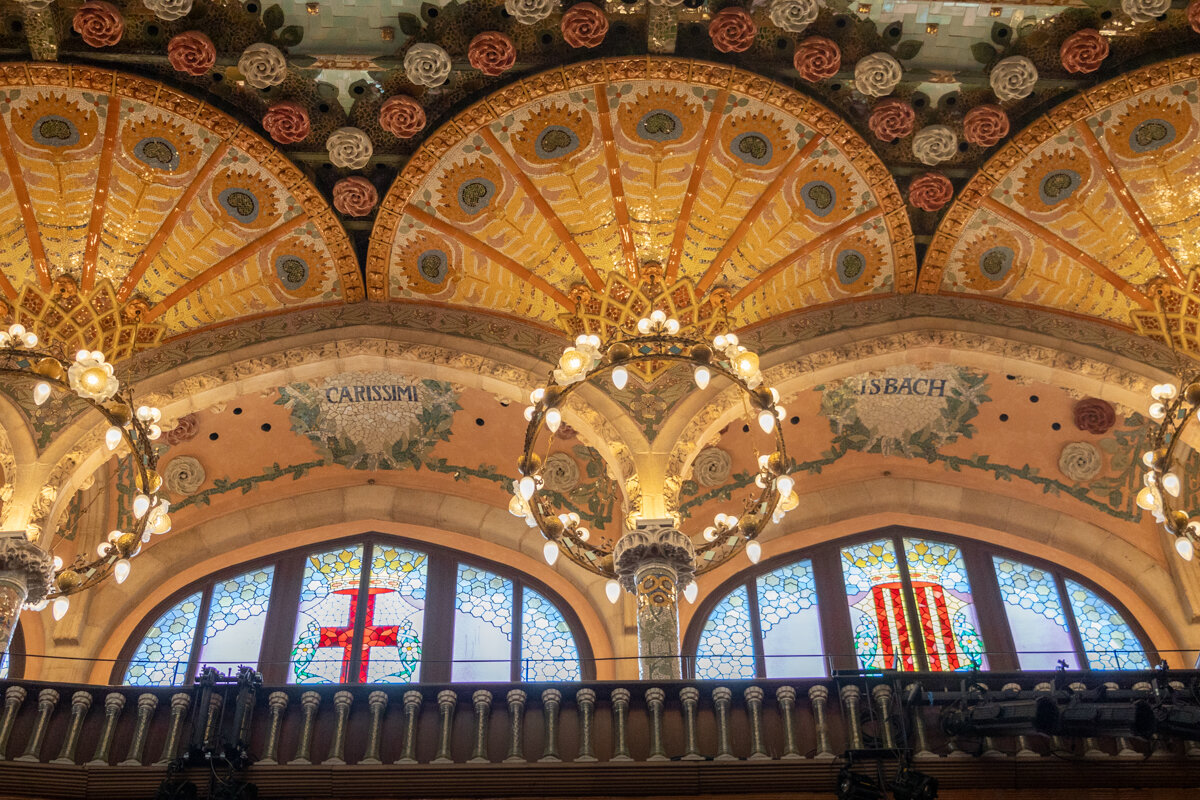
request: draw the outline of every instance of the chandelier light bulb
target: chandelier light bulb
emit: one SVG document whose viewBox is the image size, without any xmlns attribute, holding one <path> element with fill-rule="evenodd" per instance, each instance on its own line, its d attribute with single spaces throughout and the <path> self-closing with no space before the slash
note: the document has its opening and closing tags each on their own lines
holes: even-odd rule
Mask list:
<svg viewBox="0 0 1200 800">
<path fill-rule="evenodd" d="M 758 465 L 760 471 L 764 471 L 768 469 L 770 456 L 768 454 L 764 454 L 759 456 L 757 461 Z"/>
<path fill-rule="evenodd" d="M 1152 511 L 1161 506 L 1161 499 L 1157 492 L 1153 487 L 1148 486 L 1141 489 L 1136 496 L 1136 504 L 1141 508 L 1148 511 Z"/>
<path fill-rule="evenodd" d="M 560 428 L 562 421 L 561 412 L 555 406 L 547 410 L 545 417 L 546 424 L 551 433 L 556 433 Z"/>
<path fill-rule="evenodd" d="M 1161 484 L 1163 489 L 1173 497 L 1179 497 L 1181 488 L 1181 482 L 1179 477 L 1173 472 L 1167 472 L 1162 477 Z"/>
<path fill-rule="evenodd" d="M 81 350 L 77 351 L 75 358 L 76 361 L 83 361 L 88 360 L 91 356 L 90 351 L 85 350 Z"/>
<path fill-rule="evenodd" d="M 137 408 L 135 413 L 138 420 L 144 422 L 149 422 L 151 418 L 151 408 L 145 404 Z"/>
<path fill-rule="evenodd" d="M 51 392 L 51 388 L 49 384 L 45 382 L 38 382 L 35 386 L 33 392 L 34 403 L 38 406 L 43 405 L 49 397 Z"/>
<path fill-rule="evenodd" d="M 534 495 L 536 488 L 536 482 L 532 476 L 523 476 L 519 483 L 519 489 L 520 497 L 527 503 Z"/>
<path fill-rule="evenodd" d="M 516 517 L 522 518 L 526 516 L 528 512 L 528 507 L 523 498 L 518 495 L 514 495 L 509 502 L 508 509 L 511 514 Z"/>
<path fill-rule="evenodd" d="M 57 621 L 62 619 L 68 611 L 69 605 L 69 597 L 61 596 L 56 598 L 53 604 L 52 611 L 53 618 Z"/>
<path fill-rule="evenodd" d="M 698 585 L 694 580 L 688 584 L 683 593 L 685 598 L 689 604 L 695 603 L 698 596 Z"/>
<path fill-rule="evenodd" d="M 546 561 L 549 565 L 553 566 L 557 560 L 559 555 L 559 546 L 555 541 L 549 540 L 545 542 L 543 549 L 543 555 Z"/>
<path fill-rule="evenodd" d="M 780 395 L 777 389 L 771 386 L 770 391 L 773 402 L 777 404 L 780 402 Z"/>
<path fill-rule="evenodd" d="M 103 558 L 109 555 L 112 546 L 109 542 L 105 541 L 98 544 L 96 550 L 98 557 Z"/>
<path fill-rule="evenodd" d="M 53 556 L 53 563 L 55 571 L 61 570 L 64 564 L 63 559 L 59 556 Z"/>
<path fill-rule="evenodd" d="M 649 335 L 651 328 L 651 321 L 647 318 L 641 318 L 637 324 L 637 331 L 642 335 Z"/>
<path fill-rule="evenodd" d="M 696 366 L 693 374 L 694 380 L 698 388 L 702 390 L 706 389 L 709 384 L 711 377 L 711 372 L 706 366 Z"/>
<path fill-rule="evenodd" d="M 786 416 L 786 409 L 781 405 L 775 405 L 774 410 L 776 416 L 780 421 L 784 420 Z"/>
<path fill-rule="evenodd" d="M 122 439 L 122 434 L 121 429 L 115 426 L 110 426 L 106 432 L 105 437 L 105 443 L 109 451 L 116 450 Z"/>
<path fill-rule="evenodd" d="M 754 352 L 746 351 L 737 355 L 734 362 L 735 369 L 742 378 L 748 378 L 758 371 L 759 365 L 759 361 L 758 357 Z"/>
<path fill-rule="evenodd" d="M 46 608 L 49 602 L 47 599 L 43 598 L 42 600 L 35 604 L 27 606 L 27 609 L 33 612 L 40 612 Z"/>
<path fill-rule="evenodd" d="M 1163 420 L 1166 416 L 1166 409 L 1163 403 L 1159 402 L 1156 402 L 1149 407 L 1149 414 L 1154 420 L 1159 421 Z"/>
<path fill-rule="evenodd" d="M 90 351 L 90 357 L 94 360 L 98 362 L 103 363 L 105 360 L 104 354 L 100 351 L 96 350 Z"/>
<path fill-rule="evenodd" d="M 719 335 L 714 338 L 713 342 L 715 349 L 720 350 L 724 350 L 728 343 L 728 338 L 724 335 Z"/>
<path fill-rule="evenodd" d="M 665 324 L 665 328 L 668 334 L 672 336 L 678 334 L 680 327 L 680 323 L 675 318 L 669 318 Z"/>
<path fill-rule="evenodd" d="M 746 543 L 746 554 L 751 563 L 756 564 L 760 561 L 762 553 L 761 545 L 756 541 L 753 540 Z"/>
<path fill-rule="evenodd" d="M 530 393 L 530 400 L 531 404 L 535 405 L 541 402 L 545 394 L 545 387 L 539 387 Z"/>
<path fill-rule="evenodd" d="M 150 527 L 153 533 L 161 535 L 170 532 L 172 526 L 172 522 L 169 514 L 164 512 L 155 516 L 151 523 Z"/>
<path fill-rule="evenodd" d="M 767 484 L 767 478 L 765 474 L 761 472 L 755 476 L 755 485 L 759 488 L 766 488 Z"/>
<path fill-rule="evenodd" d="M 728 526 L 728 516 L 724 513 L 719 513 L 714 516 L 714 523 L 716 527 L 721 528 Z"/>
<path fill-rule="evenodd" d="M 576 529 L 576 535 L 581 541 L 586 542 L 590 539 L 590 530 L 585 527 L 580 527 Z"/>
<path fill-rule="evenodd" d="M 140 519 L 145 516 L 150 507 L 150 498 L 144 494 L 138 494 L 133 501 L 133 512 L 136 519 Z"/>
<path fill-rule="evenodd" d="M 18 323 L 11 326 L 10 325 L 9 332 L 13 339 L 21 339 L 26 332 L 25 327 Z"/>
<path fill-rule="evenodd" d="M 758 422 L 763 431 L 768 434 L 774 430 L 776 422 L 776 417 L 771 410 L 763 410 L 758 417 Z"/>
<path fill-rule="evenodd" d="M 1176 537 L 1175 548 L 1179 556 L 1188 561 L 1193 560 L 1194 550 L 1193 542 L 1185 535 Z"/>
<path fill-rule="evenodd" d="M 23 338 L 24 343 L 26 348 L 31 349 L 37 346 L 39 339 L 37 335 L 32 332 L 26 332 Z"/>
<path fill-rule="evenodd" d="M 706 541 L 710 542 L 714 541 L 717 537 L 717 533 L 715 528 L 711 526 L 704 528 L 703 537 Z"/>
<path fill-rule="evenodd" d="M 621 589 L 619 582 L 614 579 L 610 579 L 606 582 L 605 589 L 605 593 L 608 599 L 611 604 L 616 604 L 619 600 Z"/>
<path fill-rule="evenodd" d="M 1152 468 L 1154 464 L 1154 460 L 1155 456 L 1153 451 L 1146 451 L 1142 457 L 1142 462 L 1147 468 Z"/>
<path fill-rule="evenodd" d="M 526 407 L 524 411 L 524 416 L 527 422 L 531 422 L 536 409 L 533 405 Z"/>
<path fill-rule="evenodd" d="M 582 351 L 576 348 L 569 348 L 564 351 L 559 363 L 560 369 L 567 375 L 572 376 L 580 374 L 587 365 L 590 360 Z"/>
<path fill-rule="evenodd" d="M 1178 387 L 1171 383 L 1162 384 L 1162 399 L 1166 400 L 1170 400 L 1176 397 L 1178 393 Z"/>
<path fill-rule="evenodd" d="M 627 368 L 624 365 L 613 368 L 611 375 L 612 381 L 617 390 L 623 390 L 627 384 L 629 376 Z"/>
<path fill-rule="evenodd" d="M 131 562 L 126 558 L 121 558 L 114 564 L 114 576 L 117 583 L 122 584 L 129 576 L 131 569 Z"/>
<path fill-rule="evenodd" d="M 122 531 L 118 530 L 114 530 L 109 533 L 107 537 L 107 541 L 112 544 L 115 544 L 120 537 L 124 535 Z"/>
<path fill-rule="evenodd" d="M 782 475 L 776 479 L 776 488 L 780 495 L 784 497 L 788 496 L 792 491 L 794 487 L 794 479 L 786 475 Z"/>
<path fill-rule="evenodd" d="M 650 319 L 653 324 L 660 325 L 664 324 L 666 322 L 667 318 L 666 314 L 660 309 L 655 309 L 650 315 Z"/>
</svg>

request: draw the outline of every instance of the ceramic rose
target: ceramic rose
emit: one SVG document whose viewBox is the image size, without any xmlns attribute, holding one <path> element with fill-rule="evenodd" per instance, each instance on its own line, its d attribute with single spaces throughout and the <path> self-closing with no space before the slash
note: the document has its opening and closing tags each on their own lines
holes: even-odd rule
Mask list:
<svg viewBox="0 0 1200 800">
<path fill-rule="evenodd" d="M 272 105 L 263 116 L 262 126 L 275 142 L 282 144 L 289 144 L 301 141 L 308 136 L 310 129 L 310 119 L 306 109 L 297 103 L 289 101 L 284 101 Z"/>
<path fill-rule="evenodd" d="M 1107 433 L 1114 425 L 1116 421 L 1115 409 L 1106 401 L 1095 397 L 1081 399 L 1074 405 L 1073 412 L 1074 423 L 1079 430 L 1098 435 Z"/>
<path fill-rule="evenodd" d="M 1090 73 L 1097 70 L 1109 53 L 1109 42 L 1095 29 L 1082 29 L 1066 38 L 1060 48 L 1060 59 L 1063 66 L 1069 73 Z"/>
<path fill-rule="evenodd" d="M 890 94 L 901 80 L 902 69 L 899 63 L 892 55 L 878 51 L 863 58 L 855 65 L 855 87 L 862 94 L 869 97 L 880 97 Z"/>
<path fill-rule="evenodd" d="M 371 212 L 378 202 L 378 194 L 373 184 L 365 178 L 357 176 L 353 176 L 338 181 L 333 188 L 332 194 L 334 207 L 344 215 L 354 217 L 365 216 Z"/>
<path fill-rule="evenodd" d="M 505 34 L 493 31 L 477 34 L 471 41 L 468 48 L 468 59 L 471 66 L 489 76 L 498 76 L 513 66 L 516 60 L 516 51 L 512 40 Z"/>
<path fill-rule="evenodd" d="M 262 89 L 269 88 L 280 84 L 286 79 L 287 67 L 286 59 L 280 50 L 274 46 L 266 43 L 256 43 L 246 48 L 238 62 L 238 69 L 244 77 L 247 84 L 255 88 Z"/>
<path fill-rule="evenodd" d="M 915 134 L 912 144 L 913 154 L 922 163 L 932 166 L 951 159 L 957 153 L 957 136 L 950 127 L 942 125 L 934 125 L 923 128 Z"/>
<path fill-rule="evenodd" d="M 84 42 L 91 47 L 104 47 L 116 45 L 121 39 L 125 28 L 122 14 L 116 6 L 104 0 L 87 0 L 76 12 L 73 19 L 73 29 L 80 34 Z"/>
<path fill-rule="evenodd" d="M 584 2 L 572 6 L 564 13 L 561 23 L 561 30 L 565 41 L 571 46 L 577 48 L 590 48 L 598 46 L 605 38 L 608 28 L 608 21 L 602 10 L 592 3 Z"/>
<path fill-rule="evenodd" d="M 177 71 L 196 76 L 205 75 L 216 63 L 216 52 L 214 44 L 208 36 L 198 31 L 188 31 L 172 37 L 168 42 L 167 51 L 169 63 Z"/>
<path fill-rule="evenodd" d="M 1122 0 L 1121 5 L 1122 10 L 1136 23 L 1145 23 L 1150 22 L 1167 13 L 1171 6 L 1171 0 Z"/>
<path fill-rule="evenodd" d="M 403 64 L 406 76 L 413 84 L 429 87 L 436 87 L 445 83 L 450 74 L 452 65 L 448 52 L 436 44 L 418 43 L 411 46 L 406 53 Z"/>
<path fill-rule="evenodd" d="M 1008 116 L 1001 107 L 991 104 L 986 104 L 971 109 L 965 116 L 963 122 L 964 139 L 971 144 L 987 148 L 995 145 L 1008 134 L 1010 128 Z"/>
<path fill-rule="evenodd" d="M 772 23 L 783 30 L 794 33 L 802 32 L 805 28 L 816 20 L 820 9 L 819 0 L 773 0 L 770 6 L 769 15 Z"/>
<path fill-rule="evenodd" d="M 191 12 L 193 5 L 193 0 L 143 0 L 143 5 L 160 19 L 166 21 L 173 21 L 183 18 Z"/>
<path fill-rule="evenodd" d="M 369 161 L 373 153 L 373 146 L 371 140 L 361 129 L 354 127 L 343 127 L 333 132 L 327 140 L 326 147 L 332 164 L 336 167 L 354 170 L 364 168 Z"/>
<path fill-rule="evenodd" d="M 750 15 L 744 9 L 733 7 L 718 12 L 711 21 L 709 27 L 709 34 L 715 48 L 722 53 L 743 52 L 750 48 L 757 34 L 757 27 Z"/>
<path fill-rule="evenodd" d="M 558 5 L 557 0 L 505 0 L 505 9 L 519 24 L 528 25 L 533 25 L 549 16 Z"/>
<path fill-rule="evenodd" d="M 953 187 L 950 181 L 943 175 L 939 173 L 925 173 L 915 178 L 910 185 L 908 193 L 909 202 L 914 206 L 927 212 L 936 212 L 946 205 L 953 197 Z"/>
<path fill-rule="evenodd" d="M 915 123 L 915 110 L 911 104 L 892 98 L 886 98 L 876 103 L 872 109 L 868 121 L 868 126 L 878 139 L 885 142 L 892 142 L 907 136 L 912 133 Z"/>
<path fill-rule="evenodd" d="M 412 98 L 405 95 L 398 95 L 387 99 L 380 108 L 379 119 L 381 127 L 386 131 L 399 138 L 406 139 L 414 136 L 424 129 L 426 122 L 426 115 L 421 105 Z"/>
<path fill-rule="evenodd" d="M 1038 78 L 1038 73 L 1032 61 L 1024 56 L 1010 56 L 999 61 L 993 66 L 989 76 L 989 81 L 994 92 L 1001 101 L 1009 101 L 1023 99 L 1031 94 Z"/>
<path fill-rule="evenodd" d="M 793 59 L 794 67 L 802 79 L 814 83 L 834 76 L 839 71 L 841 64 L 841 52 L 837 44 L 831 40 L 823 37 L 809 36 L 797 44 Z"/>
<path fill-rule="evenodd" d="M 1195 33 L 1200 33 L 1200 0 L 1193 0 L 1187 7 L 1187 16 L 1190 27 Z"/>
</svg>

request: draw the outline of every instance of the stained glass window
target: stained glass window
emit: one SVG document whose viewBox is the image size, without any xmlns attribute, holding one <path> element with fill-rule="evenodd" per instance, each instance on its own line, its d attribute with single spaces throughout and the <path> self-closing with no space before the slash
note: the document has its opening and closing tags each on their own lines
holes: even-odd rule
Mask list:
<svg viewBox="0 0 1200 800">
<path fill-rule="evenodd" d="M 259 654 L 274 574 L 274 566 L 267 566 L 227 580 L 217 582 L 214 586 L 203 633 L 199 662 L 201 666 L 211 666 L 226 674 L 243 665 L 257 668 Z"/>
<path fill-rule="evenodd" d="M 1089 667 L 1095 669 L 1149 669 L 1150 665 L 1139 640 L 1130 627 L 1112 605 L 1089 589 L 1068 578 L 1065 583 L 1068 596 L 1084 647 Z"/>
<path fill-rule="evenodd" d="M 314 554 L 308 557 L 303 577 L 292 651 L 289 683 L 346 683 L 350 678 L 354 629 L 357 619 L 359 589 L 364 547 L 359 545 Z"/>
<path fill-rule="evenodd" d="M 498 575 L 469 565 L 460 565 L 458 571 L 454 626 L 452 681 L 506 681 L 510 679 L 513 614 L 513 581 Z"/>
<path fill-rule="evenodd" d="M 841 556 L 856 652 L 860 666 L 865 669 L 915 669 L 916 662 L 908 624 L 907 604 L 893 542 L 888 538 L 842 548 Z"/>
<path fill-rule="evenodd" d="M 3 680 L 7 678 L 9 673 L 9 666 L 10 658 L 7 652 L 0 655 L 0 680 Z"/>
<path fill-rule="evenodd" d="M 407 682 L 417 680 L 421 654 L 427 577 L 427 556 L 407 548 L 389 545 L 376 545 L 373 550 L 364 630 L 362 675 L 367 682 Z"/>
<path fill-rule="evenodd" d="M 522 605 L 521 679 L 527 681 L 575 681 L 581 678 L 579 655 L 572 632 L 561 612 L 544 596 L 527 587 L 522 591 Z"/>
<path fill-rule="evenodd" d="M 745 585 L 740 585 L 720 601 L 710 614 L 701 631 L 697 650 L 695 671 L 697 679 L 752 678 L 756 676 L 750 617 L 750 600 Z"/>
<path fill-rule="evenodd" d="M 130 660 L 123 682 L 128 685 L 145 686 L 165 686 L 180 685 L 188 679 L 188 664 L 198 621 L 203 594 L 197 592 L 182 600 L 162 614 L 148 630 Z"/>
<path fill-rule="evenodd" d="M 948 671 L 987 667 L 977 613 L 964 561 L 959 548 L 951 544 L 906 537 L 902 542 L 929 670 Z"/>
<path fill-rule="evenodd" d="M 767 677 L 805 677 L 826 675 L 814 576 L 811 561 L 804 560 L 760 576 L 756 583 L 763 650 Z"/>
<path fill-rule="evenodd" d="M 1077 669 L 1079 665 L 1056 581 L 1052 573 L 1008 558 L 996 556 L 992 558 L 1007 619 L 1015 647 L 1020 668 L 1031 670 L 1050 670 L 1056 668 L 1059 660 L 1065 660 L 1069 669 Z"/>
</svg>

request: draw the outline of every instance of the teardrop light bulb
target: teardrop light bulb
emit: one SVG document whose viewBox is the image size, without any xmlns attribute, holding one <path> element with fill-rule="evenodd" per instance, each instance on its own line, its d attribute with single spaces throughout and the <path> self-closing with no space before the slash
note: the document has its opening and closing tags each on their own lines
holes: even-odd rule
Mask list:
<svg viewBox="0 0 1200 800">
<path fill-rule="evenodd" d="M 1173 497 L 1179 497 L 1181 488 L 1181 482 L 1179 477 L 1173 472 L 1167 472 L 1162 477 L 1161 482 L 1162 488 L 1166 491 Z"/>
<path fill-rule="evenodd" d="M 771 410 L 763 410 L 758 417 L 758 422 L 764 433 L 770 433 L 775 429 L 776 418 L 774 414 Z"/>
<path fill-rule="evenodd" d="M 146 514 L 150 506 L 150 498 L 144 494 L 138 494 L 133 501 L 133 511 L 135 518 L 140 519 Z"/>
<path fill-rule="evenodd" d="M 53 618 L 57 621 L 62 619 L 65 615 L 69 607 L 69 598 L 64 596 L 56 598 L 53 604 L 52 611 Z"/>
<path fill-rule="evenodd" d="M 1185 536 L 1179 536 L 1175 542 L 1175 548 L 1177 552 L 1184 560 L 1189 561 L 1193 560 L 1194 550 L 1194 546 L 1190 539 Z"/>
<path fill-rule="evenodd" d="M 794 487 L 794 481 L 790 476 L 784 475 L 776 479 L 776 488 L 781 496 L 784 497 L 788 496 L 792 491 Z"/>
<path fill-rule="evenodd" d="M 629 375 L 626 366 L 617 366 L 612 371 L 611 375 L 612 381 L 617 390 L 623 390 L 627 384 Z"/>
<path fill-rule="evenodd" d="M 127 558 L 122 558 L 115 563 L 114 568 L 114 576 L 117 583 L 122 584 L 129 576 L 131 569 L 131 563 Z"/>
<path fill-rule="evenodd" d="M 545 559 L 549 565 L 554 565 L 558 558 L 559 554 L 559 547 L 557 543 L 549 539 L 544 545 L 543 550 L 543 554 Z"/>
<path fill-rule="evenodd" d="M 706 389 L 709 384 L 711 376 L 710 370 L 704 366 L 697 366 L 694 370 L 694 379 L 698 388 L 702 390 Z"/>
<path fill-rule="evenodd" d="M 547 427 L 552 433 L 556 433 L 560 427 L 562 422 L 561 412 L 556 408 L 551 408 L 546 411 L 545 419 Z"/>
<path fill-rule="evenodd" d="M 533 477 L 529 476 L 524 476 L 519 483 L 519 489 L 521 497 L 527 502 L 533 497 L 536 489 L 536 483 Z"/>
<path fill-rule="evenodd" d="M 51 388 L 49 384 L 45 382 L 38 382 L 34 388 L 33 395 L 35 404 L 39 406 L 43 405 L 50 396 Z"/>
<path fill-rule="evenodd" d="M 616 604 L 619 599 L 621 590 L 619 582 L 615 579 L 611 579 L 606 582 L 605 591 L 607 597 L 610 603 Z"/>
<path fill-rule="evenodd" d="M 746 546 L 746 553 L 751 563 L 757 564 L 761 558 L 762 552 L 761 545 L 756 541 L 749 541 Z"/>
<path fill-rule="evenodd" d="M 688 603 L 694 603 L 698 596 L 698 585 L 695 581 L 691 581 L 684 590 L 683 594 Z"/>
<path fill-rule="evenodd" d="M 105 444 L 110 451 L 115 450 L 121 442 L 122 436 L 121 429 L 115 426 L 111 426 L 106 432 L 105 437 Z"/>
</svg>

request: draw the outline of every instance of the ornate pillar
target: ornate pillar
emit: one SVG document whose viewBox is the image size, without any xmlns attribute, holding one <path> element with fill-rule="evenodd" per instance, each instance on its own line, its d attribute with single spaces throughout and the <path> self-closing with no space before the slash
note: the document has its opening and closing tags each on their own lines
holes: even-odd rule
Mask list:
<svg viewBox="0 0 1200 800">
<path fill-rule="evenodd" d="M 17 624 L 22 605 L 28 603 L 32 605 L 43 601 L 49 592 L 53 575 L 53 561 L 50 555 L 35 544 L 27 540 L 23 532 L 19 534 L 0 533 L 0 656 L 6 653 Z"/>
<path fill-rule="evenodd" d="M 641 520 L 636 530 L 625 533 L 618 541 L 614 549 L 614 563 L 621 585 L 637 597 L 637 617 L 640 663 L 640 675 L 643 680 L 678 680 L 681 676 L 678 606 L 679 593 L 691 583 L 694 575 L 694 551 L 690 539 L 673 527 L 673 521 L 667 520 Z"/>
<path fill-rule="evenodd" d="M 594 710 L 596 696 L 594 690 L 587 688 L 579 689 L 576 695 L 576 703 L 579 713 L 579 751 L 575 761 L 580 762 L 593 762 L 597 760 L 593 752 L 592 733 Z"/>
</svg>

